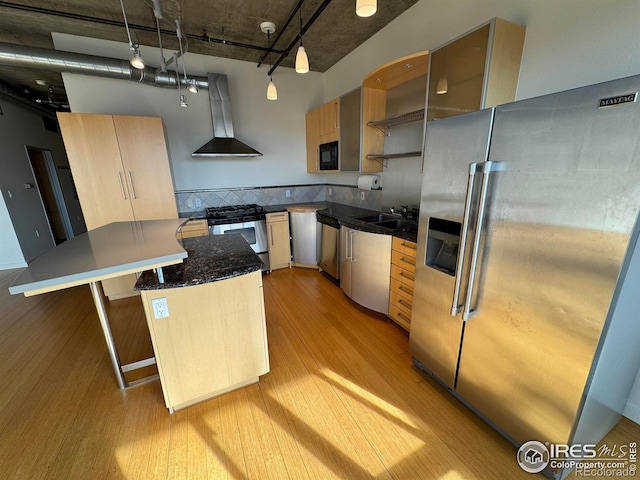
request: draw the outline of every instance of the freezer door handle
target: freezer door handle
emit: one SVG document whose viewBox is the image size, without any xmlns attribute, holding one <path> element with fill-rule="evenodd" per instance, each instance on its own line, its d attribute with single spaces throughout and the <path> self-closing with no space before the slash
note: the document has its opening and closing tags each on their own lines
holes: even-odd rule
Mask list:
<svg viewBox="0 0 640 480">
<path fill-rule="evenodd" d="M 469 166 L 469 174 L 462 225 L 460 242 L 459 246 L 455 272 L 456 272 L 454 290 L 451 311 L 451 315 L 455 317 L 461 312 L 463 305 L 460 300 L 460 294 L 462 282 L 463 268 L 465 261 L 466 246 L 469 233 L 469 227 L 473 196 L 473 191 L 476 174 L 478 170 L 478 163 L 471 163 Z"/>
<path fill-rule="evenodd" d="M 480 248 L 488 195 L 490 177 L 492 173 L 501 169 L 501 164 L 497 162 L 487 161 L 481 164 L 483 170 L 481 190 L 480 192 L 478 212 L 476 220 L 475 232 L 475 236 L 472 248 L 471 257 L 465 302 L 462 317 L 465 322 L 477 315 L 477 306 L 472 308 L 473 299 L 476 288 L 477 271 Z"/>
</svg>

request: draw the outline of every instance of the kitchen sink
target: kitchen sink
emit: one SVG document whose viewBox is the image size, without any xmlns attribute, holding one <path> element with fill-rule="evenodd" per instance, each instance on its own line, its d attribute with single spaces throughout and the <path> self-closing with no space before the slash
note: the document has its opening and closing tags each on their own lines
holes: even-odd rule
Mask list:
<svg viewBox="0 0 640 480">
<path fill-rule="evenodd" d="M 374 223 L 379 224 L 380 222 L 393 221 L 398 221 L 398 217 L 394 215 L 379 213 L 380 214 L 356 217 L 352 217 L 352 218 L 368 223 Z"/>
<path fill-rule="evenodd" d="M 408 224 L 408 222 L 404 220 L 396 219 L 392 219 L 394 220 L 389 220 L 375 223 L 376 226 L 390 229 L 395 230 L 397 230 L 406 227 Z"/>
</svg>

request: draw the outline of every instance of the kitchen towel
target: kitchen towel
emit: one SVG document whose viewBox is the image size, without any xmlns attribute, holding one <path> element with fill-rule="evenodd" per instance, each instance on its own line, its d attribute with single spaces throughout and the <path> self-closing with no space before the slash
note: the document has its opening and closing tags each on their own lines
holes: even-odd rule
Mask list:
<svg viewBox="0 0 640 480">
<path fill-rule="evenodd" d="M 377 175 L 363 175 L 358 177 L 358 188 L 362 190 L 376 190 L 381 188 L 380 177 Z"/>
</svg>

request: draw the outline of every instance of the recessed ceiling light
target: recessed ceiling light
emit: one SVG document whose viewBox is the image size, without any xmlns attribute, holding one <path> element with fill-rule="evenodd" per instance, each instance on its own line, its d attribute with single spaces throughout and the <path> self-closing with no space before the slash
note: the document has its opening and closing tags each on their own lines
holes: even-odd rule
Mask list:
<svg viewBox="0 0 640 480">
<path fill-rule="evenodd" d="M 40 79 L 38 79 L 34 81 L 36 84 L 42 86 L 46 86 L 48 85 L 47 81 Z"/>
<path fill-rule="evenodd" d="M 403 65 L 403 68 L 408 69 L 413 67 L 413 64 L 409 63 L 407 63 Z"/>
<path fill-rule="evenodd" d="M 382 79 L 380 78 L 376 78 L 376 82 L 378 83 L 382 83 Z"/>
</svg>

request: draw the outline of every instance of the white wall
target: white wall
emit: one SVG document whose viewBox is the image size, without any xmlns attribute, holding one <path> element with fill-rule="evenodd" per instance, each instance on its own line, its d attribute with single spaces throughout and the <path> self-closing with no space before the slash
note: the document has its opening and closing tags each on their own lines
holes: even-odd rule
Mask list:
<svg viewBox="0 0 640 480">
<path fill-rule="evenodd" d="M 69 74 L 63 76 L 72 112 L 159 116 L 163 118 L 168 138 L 176 190 L 208 189 L 212 188 L 324 183 L 326 175 L 311 175 L 306 172 L 305 112 L 321 104 L 323 96 L 322 74 L 311 72 L 304 75 L 297 74 L 291 69 L 278 67 L 273 76 L 280 97 L 274 102 L 266 99 L 267 67 L 255 68 L 257 64 L 188 53 L 186 57 L 188 75 L 205 76 L 207 72 L 225 73 L 228 77 L 235 137 L 263 153 L 263 157 L 247 158 L 193 158 L 190 154 L 214 136 L 207 90 L 194 94 L 183 91 L 188 97 L 189 108 L 179 108 L 177 90 L 153 87 L 124 80 L 117 80 Z M 54 34 L 54 42 L 57 49 L 116 58 L 129 58 L 128 45 L 60 34 Z M 143 46 L 142 53 L 148 65 L 158 65 L 159 50 Z"/>
<path fill-rule="evenodd" d="M 0 270 L 19 268 L 27 266 L 23 255 L 4 200 L 3 195 L 0 194 Z"/>
<path fill-rule="evenodd" d="M 41 116 L 15 104 L 0 100 L 1 111 L 0 120 L 0 186 L 3 196 L 3 200 L 11 220 L 6 226 L 2 220 L 2 231 L 0 235 L 2 241 L 13 245 L 13 238 L 18 238 L 21 249 L 21 256 L 9 255 L 8 251 L 0 251 L 0 265 L 11 265 L 31 260 L 54 246 L 53 238 L 39 192 L 36 188 L 25 189 L 25 184 L 37 185 L 26 150 L 28 146 L 52 151 L 56 165 L 64 162 L 55 156 L 61 154 L 52 143 L 52 135 L 45 131 Z"/>
</svg>

